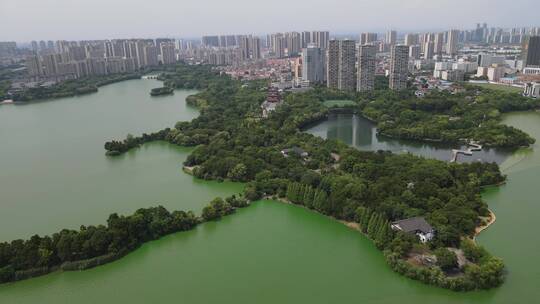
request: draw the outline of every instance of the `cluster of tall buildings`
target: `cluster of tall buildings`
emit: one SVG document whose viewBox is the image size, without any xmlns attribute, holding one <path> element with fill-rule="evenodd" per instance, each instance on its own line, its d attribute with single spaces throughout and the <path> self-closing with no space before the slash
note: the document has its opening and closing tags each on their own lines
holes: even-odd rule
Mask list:
<svg viewBox="0 0 540 304">
<path fill-rule="evenodd" d="M 29 76 L 37 78 L 41 77 L 72 78 L 77 78 L 95 75 L 102 75 L 131 72 L 147 67 L 156 66 L 160 64 L 173 64 L 177 62 L 176 45 L 174 39 L 162 38 L 155 39 L 124 39 L 89 41 L 58 41 L 54 44 L 51 40 L 46 44 L 43 40 L 38 44 L 35 40 L 31 43 L 33 54 L 26 57 L 26 64 Z"/>
<path fill-rule="evenodd" d="M 357 48 L 354 40 L 345 39 L 343 40 L 330 40 L 327 56 L 327 74 L 326 85 L 330 88 L 341 90 L 362 92 L 371 91 L 375 88 L 375 77 L 377 60 L 376 56 L 377 50 L 376 46 L 369 44 L 359 45 Z M 402 90 L 407 88 L 408 69 L 409 57 L 409 47 L 405 45 L 393 45 L 391 49 L 389 75 L 389 85 L 392 90 Z"/>
<path fill-rule="evenodd" d="M 527 36 L 535 36 L 540 35 L 540 27 L 522 28 L 512 28 L 506 29 L 493 27 L 489 28 L 486 23 L 481 24 L 477 23 L 476 29 L 462 32 L 460 39 L 464 42 L 481 42 L 491 44 L 522 44 Z"/>
<path fill-rule="evenodd" d="M 184 59 L 189 59 L 214 65 L 236 65 L 246 61 L 256 61 L 262 59 L 262 42 L 259 36 L 248 34 L 250 35 L 241 35 L 203 36 L 199 46 L 192 46 L 180 50 L 179 54 L 179 58 Z"/>
<path fill-rule="evenodd" d="M 511 59 L 515 70 L 527 67 L 540 68 L 540 27 L 510 29 L 488 28 L 486 24 L 478 24 L 474 30 L 452 30 L 441 32 L 407 33 L 401 36 L 395 29 L 383 33 L 365 32 L 360 34 L 357 40 L 347 39 L 330 39 L 329 31 L 298 31 L 274 33 L 263 36 L 249 34 L 237 35 L 205 35 L 200 41 L 162 38 L 155 39 L 125 39 L 82 41 L 32 41 L 26 60 L 29 76 L 36 77 L 77 78 L 86 76 L 128 72 L 151 66 L 173 64 L 178 60 L 239 68 L 247 67 L 263 69 L 263 59 L 288 59 L 293 67 L 291 74 L 296 74 L 295 83 L 303 86 L 307 84 L 325 84 L 329 87 L 341 90 L 369 91 L 374 89 L 375 73 L 387 73 L 391 90 L 400 90 L 406 88 L 407 74 L 415 68 L 421 70 L 434 69 L 434 77 L 444 79 L 459 81 L 467 74 L 472 74 L 476 71 L 482 75 L 504 75 L 503 68 Z M 500 47 L 517 52 L 513 58 L 492 55 L 486 45 L 510 43 L 515 45 Z M 15 42 L 0 42 L 0 58 L 13 56 L 18 50 Z M 519 45 L 523 51 L 519 59 Z M 493 74 L 490 69 L 497 69 Z"/>
<path fill-rule="evenodd" d="M 16 55 L 17 50 L 17 46 L 16 42 L 0 42 L 0 58 L 8 58 Z"/>
<path fill-rule="evenodd" d="M 302 32 L 294 32 L 274 33 L 266 35 L 264 39 L 255 35 L 214 35 L 202 37 L 200 47 L 189 50 L 181 53 L 181 56 L 194 58 L 199 61 L 219 65 L 240 64 L 247 61 L 256 61 L 263 58 L 263 49 L 266 49 L 267 56 L 273 58 L 285 58 L 296 57 L 300 55 L 303 49 L 312 44 L 324 50 L 328 47 L 329 37 L 329 31 L 306 31 Z"/>
<path fill-rule="evenodd" d="M 321 49 L 327 49 L 329 41 L 329 31 L 304 31 L 302 32 L 295 32 L 275 33 L 267 35 L 266 40 L 266 46 L 271 52 L 275 58 L 295 57 L 305 48 L 311 44 Z"/>
<path fill-rule="evenodd" d="M 203 49 L 216 50 L 216 56 L 219 51 L 234 49 L 240 48 L 239 59 L 248 60 L 250 59 L 257 60 L 262 58 L 261 53 L 261 41 L 260 37 L 252 35 L 225 35 L 219 36 L 216 35 L 212 36 L 203 36 L 201 40 L 201 46 Z M 220 52 L 224 55 L 227 52 Z"/>
</svg>

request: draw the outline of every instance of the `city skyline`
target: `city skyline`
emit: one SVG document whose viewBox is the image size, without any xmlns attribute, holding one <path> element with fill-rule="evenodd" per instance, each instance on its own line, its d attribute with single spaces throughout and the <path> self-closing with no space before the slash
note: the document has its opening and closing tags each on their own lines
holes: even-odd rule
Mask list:
<svg viewBox="0 0 540 304">
<path fill-rule="evenodd" d="M 177 3 L 166 0 L 156 0 L 149 4 L 136 4 L 123 0 L 113 2 L 101 0 L 97 0 L 90 3 L 61 0 L 17 0 L 4 0 L 0 5 L 0 27 L 12 29 L 0 32 L 0 40 L 10 40 L 24 42 L 39 39 L 55 40 L 60 39 L 90 39 L 164 36 L 193 38 L 208 34 L 221 34 L 251 32 L 255 34 L 290 31 L 293 27 L 317 30 L 328 30 L 335 34 L 344 35 L 369 31 L 383 33 L 390 30 L 401 32 L 414 31 L 432 31 L 453 28 L 471 28 L 480 21 L 499 27 L 539 26 L 522 20 L 536 20 L 536 13 L 540 8 L 540 2 L 528 0 L 515 0 L 510 7 L 501 1 L 441 1 L 435 2 L 417 1 L 404 3 L 394 0 L 387 0 L 374 3 L 359 3 L 343 0 L 328 5 L 318 1 L 306 1 L 288 2 L 278 0 L 258 11 L 250 8 L 253 4 L 244 0 L 235 0 L 224 2 L 213 0 L 205 0 L 188 3 Z M 306 7 L 309 3 L 309 14 L 300 14 Z M 358 13 L 370 11 L 358 18 Z M 124 14 L 128 7 L 131 14 Z M 21 19 L 21 13 L 25 18 Z"/>
</svg>

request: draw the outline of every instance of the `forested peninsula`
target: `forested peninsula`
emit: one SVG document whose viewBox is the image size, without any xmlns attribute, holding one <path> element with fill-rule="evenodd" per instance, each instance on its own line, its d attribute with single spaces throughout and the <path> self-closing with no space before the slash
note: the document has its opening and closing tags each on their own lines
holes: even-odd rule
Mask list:
<svg viewBox="0 0 540 304">
<path fill-rule="evenodd" d="M 143 75 L 136 71 L 135 73 L 115 74 L 110 75 L 86 77 L 84 78 L 69 80 L 58 83 L 48 87 L 43 87 L 27 88 L 23 90 L 15 92 L 11 97 L 15 102 L 27 102 L 40 100 L 44 99 L 65 97 L 81 95 L 97 92 L 99 87 L 109 84 L 132 79 L 138 79 Z"/>
<path fill-rule="evenodd" d="M 443 125 L 455 134 L 440 141 L 475 140 L 492 146 L 518 146 L 530 144 L 532 140 L 525 133 L 510 127 L 499 127 L 497 114 L 492 112 L 495 107 L 500 112 L 536 107 L 526 100 L 526 107 L 507 101 L 496 101 L 493 92 L 469 88 L 461 95 L 435 93 L 421 100 L 413 98 L 409 91 L 396 93 L 381 88 L 370 94 L 352 94 L 318 88 L 302 93 L 287 93 L 282 104 L 266 118 L 262 118 L 260 105 L 266 98 L 268 83 L 264 81 L 240 82 L 220 73 L 207 66 L 178 64 L 175 69 L 162 73 L 160 77 L 166 87 L 181 89 L 197 89 L 201 92 L 188 98 L 188 102 L 199 107 L 202 114 L 190 122 L 178 122 L 174 127 L 139 136 L 130 135 L 124 140 L 114 140 L 104 143 L 108 155 L 117 155 L 151 141 L 166 141 L 175 145 L 195 147 L 184 163 L 197 178 L 245 182 L 246 186 L 241 199 L 225 200 L 231 208 L 245 206 L 264 197 L 273 197 L 306 207 L 316 212 L 341 220 L 358 224 L 361 230 L 384 254 L 390 266 L 399 273 L 422 282 L 458 291 L 492 288 L 501 285 L 504 279 L 504 263 L 472 241 L 476 228 L 484 223 L 489 211 L 480 194 L 482 186 L 501 184 L 505 179 L 497 164 L 476 162 L 467 164 L 451 163 L 404 154 L 398 155 L 383 151 L 372 152 L 360 151 L 334 140 L 327 140 L 302 132 L 305 125 L 325 119 L 331 110 L 323 104 L 326 100 L 351 99 L 357 104 L 350 108 L 379 122 L 384 133 L 408 125 L 397 116 L 404 112 L 401 107 L 411 107 L 420 114 L 419 122 L 407 121 L 412 125 L 428 121 L 430 116 L 446 116 L 447 121 L 470 121 L 476 125 L 478 117 L 482 117 L 479 128 L 485 127 L 486 133 L 465 134 L 466 126 Z M 49 251 L 39 250 L 49 241 L 36 237 L 26 241 L 19 240 L 0 245 L 0 265 L 5 277 L 14 280 L 15 273 L 35 268 L 39 263 L 25 263 L 18 258 L 20 248 L 30 248 L 33 256 L 57 256 L 62 248 L 53 236 Z M 423 244 L 413 235 L 392 230 L 389 224 L 394 221 L 418 216 L 425 218 L 438 232 L 431 242 Z M 135 248 L 143 242 L 182 229 L 174 228 L 151 234 L 141 230 L 133 230 L 127 225 L 128 234 L 117 233 L 112 240 L 126 245 L 106 248 Z M 203 209 L 203 219 L 212 219 L 228 213 L 223 201 Z M 436 262 L 427 265 L 415 262 L 422 256 L 435 257 Z M 460 107 L 466 107 L 467 99 L 475 113 L 460 112 Z M 68 258 L 76 261 L 95 257 L 85 255 Z M 446 106 L 439 109 L 436 105 L 439 97 Z M 518 135 L 524 138 L 513 142 L 508 138 Z M 100 250 L 97 256 L 109 253 Z M 56 259 L 55 265 L 66 260 Z M 475 94 L 474 101 L 466 97 Z"/>
<path fill-rule="evenodd" d="M 524 132 L 513 127 L 500 124 L 501 114 L 514 111 L 522 111 L 540 108 L 540 100 L 528 98 L 516 93 L 500 91 L 469 85 L 465 85 L 461 91 L 454 92 L 444 91 L 432 91 L 420 98 L 416 97 L 411 89 L 397 93 L 387 90 L 379 90 L 367 95 L 357 97 L 360 113 L 369 119 L 376 122 L 380 134 L 395 138 L 416 140 L 432 142 L 459 143 L 463 144 L 473 141 L 488 147 L 518 148 L 531 145 L 536 141 Z"/>
<path fill-rule="evenodd" d="M 115 213 L 110 215 L 106 225 L 90 226 L 81 226 L 79 230 L 71 230 L 65 229 L 50 236 L 41 237 L 37 235 L 32 236 L 29 240 L 15 240 L 9 243 L 0 243 L 0 283 L 16 281 L 38 276 L 60 270 L 67 271 L 82 270 L 87 269 L 113 261 L 133 251 L 146 242 L 158 239 L 166 235 L 177 232 L 190 230 L 204 222 L 218 219 L 223 216 L 233 213 L 235 209 L 247 206 L 247 201 L 239 197 L 232 196 L 225 199 L 217 198 L 213 200 L 203 209 L 202 216 L 196 216 L 193 212 L 177 211 L 170 212 L 162 206 L 138 209 L 134 214 L 127 216 L 121 216 Z"/>
</svg>

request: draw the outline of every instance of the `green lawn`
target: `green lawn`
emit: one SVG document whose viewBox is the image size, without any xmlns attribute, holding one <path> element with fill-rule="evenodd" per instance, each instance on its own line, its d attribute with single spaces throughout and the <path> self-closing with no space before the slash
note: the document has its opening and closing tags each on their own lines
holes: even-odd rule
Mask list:
<svg viewBox="0 0 540 304">
<path fill-rule="evenodd" d="M 326 100 L 325 102 L 324 100 L 324 105 L 329 108 L 334 107 L 339 107 L 355 105 L 357 104 L 354 101 L 350 100 Z"/>
<path fill-rule="evenodd" d="M 494 84 L 490 83 L 474 83 L 472 84 L 477 86 L 484 87 L 485 87 L 490 89 L 503 91 L 516 93 L 520 93 L 524 90 L 523 89 L 507 85 Z"/>
</svg>

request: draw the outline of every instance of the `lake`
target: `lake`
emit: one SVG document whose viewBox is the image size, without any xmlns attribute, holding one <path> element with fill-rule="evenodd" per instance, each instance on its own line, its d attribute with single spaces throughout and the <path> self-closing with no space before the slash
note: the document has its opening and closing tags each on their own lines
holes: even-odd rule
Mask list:
<svg viewBox="0 0 540 304">
<path fill-rule="evenodd" d="M 395 153 L 410 153 L 429 158 L 433 158 L 445 161 L 450 160 L 452 155 L 452 149 L 457 149 L 466 150 L 466 146 L 444 144 L 440 143 L 428 143 L 409 140 L 399 140 L 377 135 L 377 129 L 374 123 L 359 115 L 349 114 L 329 114 L 328 119 L 307 128 L 306 132 L 323 138 L 332 139 L 337 139 L 347 144 L 362 150 L 374 151 L 381 150 L 391 151 Z M 458 155 L 458 162 L 482 161 L 502 163 L 511 153 L 510 151 L 490 149 L 485 149 L 479 152 L 475 152 L 472 156 Z"/>
<path fill-rule="evenodd" d="M 186 105 L 185 98 L 195 92 L 177 90 L 174 95 L 155 97 L 149 95 L 150 89 L 162 85 L 158 80 L 130 80 L 101 87 L 98 93 L 49 101 L 36 102 L 23 105 L 0 105 L 0 241 L 29 237 L 34 234 L 49 234 L 64 228 L 77 228 L 81 225 L 105 223 L 108 215 L 114 212 L 129 214 L 140 208 L 161 204 L 170 209 L 181 209 L 198 211 L 214 197 L 239 192 L 242 188 L 241 184 L 209 182 L 198 180 L 181 172 L 182 164 L 190 150 L 159 142 L 147 145 L 118 157 L 107 157 L 103 146 L 106 141 L 113 139 L 124 139 L 129 132 L 135 135 L 174 126 L 177 121 L 190 120 L 198 115 L 198 111 Z"/>
</svg>

